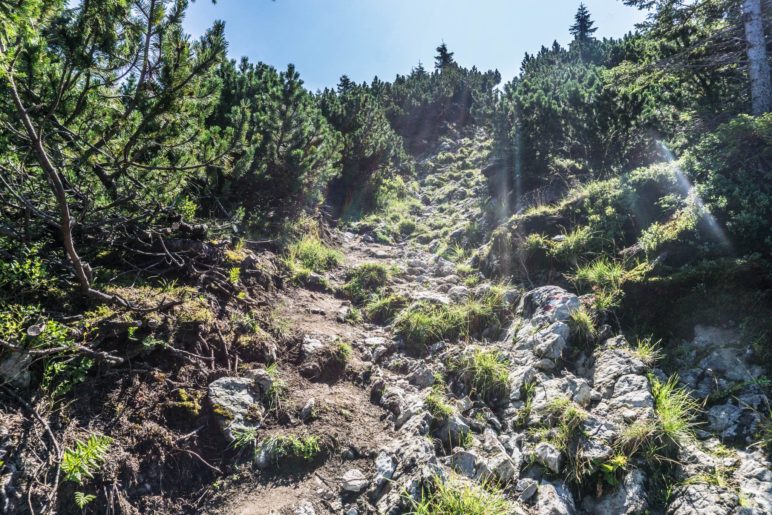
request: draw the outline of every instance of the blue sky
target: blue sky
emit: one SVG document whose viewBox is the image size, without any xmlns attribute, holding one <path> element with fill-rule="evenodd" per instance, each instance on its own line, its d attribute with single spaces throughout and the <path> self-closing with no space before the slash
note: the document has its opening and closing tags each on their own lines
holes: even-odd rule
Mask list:
<svg viewBox="0 0 772 515">
<path fill-rule="evenodd" d="M 314 90 L 336 85 L 340 76 L 346 74 L 356 82 L 369 81 L 376 75 L 385 80 L 392 80 L 397 73 L 407 73 L 421 60 L 427 68 L 432 67 L 435 46 L 444 41 L 462 65 L 486 70 L 496 68 L 507 81 L 517 73 L 524 53 L 538 51 L 541 45 L 550 45 L 554 39 L 564 45 L 570 41 L 569 29 L 580 0 L 276 0 L 219 0 L 215 6 L 209 0 L 198 0 L 190 6 L 185 23 L 187 32 L 197 37 L 217 19 L 225 20 L 230 58 L 246 56 L 252 61 L 262 61 L 281 69 L 294 62 L 308 88 Z M 623 4 L 621 0 L 584 0 L 598 27 L 597 37 L 619 37 L 634 29 L 634 25 L 645 18 L 645 14 Z"/>
</svg>

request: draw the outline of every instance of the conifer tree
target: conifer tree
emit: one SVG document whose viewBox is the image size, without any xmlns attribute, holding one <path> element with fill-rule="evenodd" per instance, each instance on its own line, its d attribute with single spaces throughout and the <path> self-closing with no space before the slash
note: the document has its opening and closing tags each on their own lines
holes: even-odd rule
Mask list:
<svg viewBox="0 0 772 515">
<path fill-rule="evenodd" d="M 594 26 L 594 22 L 591 18 L 589 11 L 585 5 L 581 3 L 575 16 L 575 23 L 570 28 L 570 32 L 577 41 L 585 42 L 593 39 L 593 34 L 598 30 Z"/>
<path fill-rule="evenodd" d="M 455 64 L 453 57 L 454 53 L 449 51 L 446 44 L 444 42 L 436 48 L 437 54 L 435 57 L 435 68 L 440 71 L 450 66 Z"/>
</svg>

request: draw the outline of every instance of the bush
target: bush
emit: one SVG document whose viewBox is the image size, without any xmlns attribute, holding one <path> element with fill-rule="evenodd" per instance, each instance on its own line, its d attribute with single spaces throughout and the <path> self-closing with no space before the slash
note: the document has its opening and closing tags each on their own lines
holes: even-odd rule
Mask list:
<svg viewBox="0 0 772 515">
<path fill-rule="evenodd" d="M 736 250 L 746 253 L 755 252 L 767 253 L 772 244 L 772 183 L 769 179 L 769 164 L 772 160 L 772 112 L 756 117 L 742 115 L 719 127 L 712 133 L 705 136 L 684 159 L 684 170 L 694 182 L 698 193 L 719 224 L 711 228 L 715 231 L 721 226 L 726 227 L 726 235 Z M 720 233 L 715 233 L 716 237 L 720 238 Z"/>
</svg>

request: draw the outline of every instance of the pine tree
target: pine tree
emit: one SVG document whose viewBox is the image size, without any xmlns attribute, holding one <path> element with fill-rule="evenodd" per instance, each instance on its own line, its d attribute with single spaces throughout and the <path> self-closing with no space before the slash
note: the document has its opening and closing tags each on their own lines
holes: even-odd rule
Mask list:
<svg viewBox="0 0 772 515">
<path fill-rule="evenodd" d="M 575 40 L 585 42 L 594 39 L 592 35 L 598 30 L 594 26 L 594 22 L 591 18 L 589 11 L 586 6 L 582 3 L 579 7 L 575 16 L 575 23 L 570 28 L 570 33 L 574 36 Z"/>
<path fill-rule="evenodd" d="M 455 64 L 453 57 L 454 53 L 449 51 L 446 44 L 444 42 L 435 50 L 439 53 L 435 57 L 435 68 L 438 70 L 442 70 L 447 67 Z"/>
</svg>

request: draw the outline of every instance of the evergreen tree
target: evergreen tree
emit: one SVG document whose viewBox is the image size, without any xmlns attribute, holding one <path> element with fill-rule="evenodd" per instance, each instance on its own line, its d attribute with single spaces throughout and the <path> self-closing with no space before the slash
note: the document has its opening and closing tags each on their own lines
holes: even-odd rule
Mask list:
<svg viewBox="0 0 772 515">
<path fill-rule="evenodd" d="M 594 22 L 591 18 L 589 11 L 582 2 L 579 7 L 575 16 L 575 23 L 570 28 L 570 32 L 577 41 L 585 42 L 593 39 L 593 34 L 598 30 L 594 26 Z"/>
<path fill-rule="evenodd" d="M 449 51 L 446 44 L 444 42 L 436 48 L 437 54 L 435 57 L 435 68 L 440 71 L 450 66 L 455 64 L 453 57 L 454 53 Z"/>
</svg>

